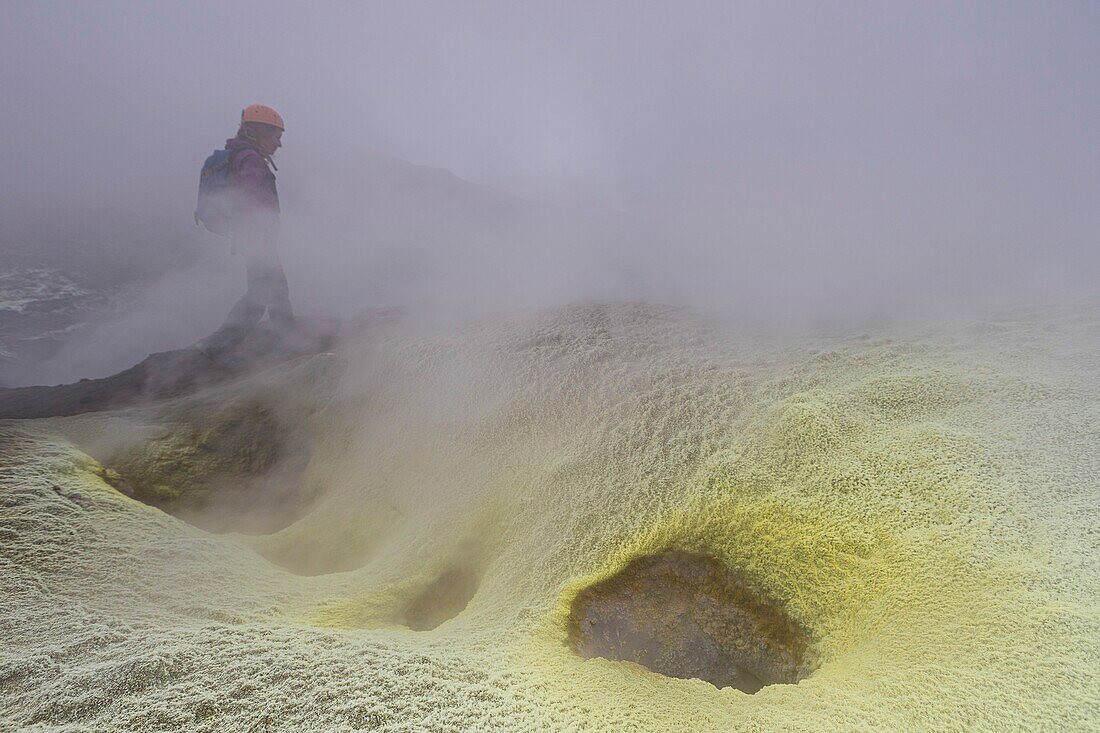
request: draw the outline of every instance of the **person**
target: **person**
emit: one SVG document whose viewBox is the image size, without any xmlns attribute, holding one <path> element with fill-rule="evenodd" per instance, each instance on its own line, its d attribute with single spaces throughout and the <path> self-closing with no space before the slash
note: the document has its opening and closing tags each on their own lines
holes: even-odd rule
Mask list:
<svg viewBox="0 0 1100 733">
<path fill-rule="evenodd" d="M 230 236 L 234 252 L 244 257 L 247 288 L 242 298 L 233 306 L 221 327 L 194 346 L 217 364 L 230 361 L 230 354 L 256 327 L 266 313 L 277 336 L 286 337 L 294 332 L 295 322 L 287 281 L 277 249 L 280 209 L 272 157 L 282 145 L 281 140 L 285 127 L 282 117 L 272 108 L 254 103 L 242 110 L 240 126 L 235 137 L 226 141 L 225 149 L 228 154 L 228 171 L 226 203 Z"/>
</svg>

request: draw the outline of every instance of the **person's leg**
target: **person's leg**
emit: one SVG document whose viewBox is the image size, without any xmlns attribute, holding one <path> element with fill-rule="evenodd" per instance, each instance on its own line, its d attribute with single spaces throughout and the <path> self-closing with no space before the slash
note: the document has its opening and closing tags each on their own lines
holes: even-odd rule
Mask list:
<svg viewBox="0 0 1100 733">
<path fill-rule="evenodd" d="M 212 358 L 228 353 L 238 346 L 255 327 L 264 314 L 266 301 L 267 277 L 263 263 L 257 260 L 246 258 L 247 291 L 232 308 L 221 327 L 209 336 L 201 340 L 195 347 Z"/>
<path fill-rule="evenodd" d="M 275 331 L 281 335 L 285 335 L 294 331 L 295 319 L 289 295 L 289 289 L 286 277 L 277 255 L 270 264 L 270 268 L 267 274 L 267 289 L 265 302 L 269 318 Z"/>
</svg>

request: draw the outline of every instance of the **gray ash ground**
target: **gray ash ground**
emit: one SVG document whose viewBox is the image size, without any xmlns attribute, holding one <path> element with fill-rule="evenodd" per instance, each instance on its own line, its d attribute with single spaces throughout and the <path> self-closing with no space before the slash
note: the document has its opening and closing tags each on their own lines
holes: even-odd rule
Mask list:
<svg viewBox="0 0 1100 733">
<path fill-rule="evenodd" d="M 192 265 L 204 252 L 189 242 L 191 233 L 184 223 L 155 221 L 138 227 L 114 214 L 82 212 L 78 215 L 57 214 L 56 220 L 68 222 L 63 224 L 31 218 L 20 227 L 0 227 L 0 386 L 34 383 L 37 366 L 53 356 L 81 331 L 127 312 L 142 289 L 162 277 Z"/>
<path fill-rule="evenodd" d="M 118 309 L 124 300 L 123 292 L 116 288 L 96 290 L 82 286 L 60 271 L 44 267 L 19 267 L 0 272 L 0 356 L 2 373 L 10 379 L 28 371 L 35 362 L 50 358 L 77 331 L 94 319 Z"/>
</svg>

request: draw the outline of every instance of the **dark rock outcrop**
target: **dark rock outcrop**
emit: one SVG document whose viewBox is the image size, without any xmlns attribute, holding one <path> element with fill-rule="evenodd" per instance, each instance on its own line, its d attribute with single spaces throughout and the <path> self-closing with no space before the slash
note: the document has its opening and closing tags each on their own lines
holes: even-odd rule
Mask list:
<svg viewBox="0 0 1100 733">
<path fill-rule="evenodd" d="M 616 575 L 582 590 L 573 602 L 569 628 L 570 645 L 585 658 L 598 657 L 633 662 L 670 677 L 703 679 L 719 687 L 734 687 L 750 694 L 774 683 L 794 683 L 808 674 L 806 657 L 809 644 L 807 634 L 779 607 L 754 593 L 737 575 L 709 556 L 678 551 L 668 551 L 635 559 Z"/>
<path fill-rule="evenodd" d="M 274 366 L 294 358 L 332 349 L 336 341 L 336 329 L 331 325 L 326 328 L 304 330 L 302 336 L 293 340 L 279 339 L 267 328 L 258 329 L 232 353 L 216 362 L 197 349 L 189 348 L 153 354 L 131 368 L 105 378 L 81 380 L 71 384 L 0 389 L 0 419 L 21 419 L 71 415 L 117 408 L 184 395 Z"/>
</svg>

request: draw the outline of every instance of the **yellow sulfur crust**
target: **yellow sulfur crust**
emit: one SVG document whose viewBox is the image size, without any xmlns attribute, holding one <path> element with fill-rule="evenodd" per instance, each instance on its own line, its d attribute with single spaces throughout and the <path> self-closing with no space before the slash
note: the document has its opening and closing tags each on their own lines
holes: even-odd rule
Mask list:
<svg viewBox="0 0 1100 733">
<path fill-rule="evenodd" d="M 738 334 L 680 310 L 626 305 L 573 308 L 453 331 L 418 329 L 342 354 L 340 377 L 318 360 L 262 376 L 264 398 L 293 393 L 296 407 L 274 412 L 308 454 L 289 526 L 266 534 L 212 534 L 119 492 L 103 437 L 177 411 L 194 416 L 199 397 L 162 408 L 3 425 L 0 521 L 0 619 L 10 641 L 0 649 L 0 721 L 70 730 L 188 730 L 997 731 L 1088 731 L 1100 728 L 1100 438 L 1100 365 L 1093 349 L 1100 317 L 1093 308 L 939 330 L 790 343 Z M 771 684 L 754 695 L 660 675 L 631 663 L 578 657 L 567 641 L 576 596 L 640 557 L 670 550 L 703 554 L 720 562 L 807 631 L 813 672 L 797 684 Z"/>
</svg>

